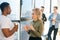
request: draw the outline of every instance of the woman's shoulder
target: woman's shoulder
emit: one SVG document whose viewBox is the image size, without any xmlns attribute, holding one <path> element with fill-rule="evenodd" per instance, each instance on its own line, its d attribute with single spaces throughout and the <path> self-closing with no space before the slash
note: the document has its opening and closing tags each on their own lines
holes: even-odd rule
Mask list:
<svg viewBox="0 0 60 40">
<path fill-rule="evenodd" d="M 43 20 L 39 20 L 39 23 L 42 24 L 43 24 Z"/>
<path fill-rule="evenodd" d="M 42 19 L 41 19 L 38 21 L 43 23 Z"/>
</svg>

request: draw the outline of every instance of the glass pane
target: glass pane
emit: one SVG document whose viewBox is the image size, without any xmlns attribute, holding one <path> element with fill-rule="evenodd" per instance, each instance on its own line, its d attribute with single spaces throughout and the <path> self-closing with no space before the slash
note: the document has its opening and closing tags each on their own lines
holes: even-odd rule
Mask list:
<svg viewBox="0 0 60 40">
<path fill-rule="evenodd" d="M 36 7 L 39 8 L 42 6 L 45 6 L 45 0 L 36 0 Z"/>
<path fill-rule="evenodd" d="M 60 14 L 60 0 L 57 0 L 57 4 L 59 9 L 58 8 Z"/>
<path fill-rule="evenodd" d="M 30 14 L 32 7 L 32 1 L 30 0 L 21 0 L 23 1 L 22 10 L 21 17 L 30 17 L 31 13 Z"/>
<path fill-rule="evenodd" d="M 57 1 L 58 0 L 52 0 L 51 4 L 52 2 L 51 6 L 52 4 L 52 9 L 51 7 L 52 10 L 51 11 L 53 12 L 53 8 L 54 6 L 58 6 Z"/>
<path fill-rule="evenodd" d="M 21 0 L 23 1 L 22 4 L 23 2 L 22 6 L 21 15 L 21 19 L 28 19 L 29 18 L 30 20 L 31 16 L 31 11 L 33 7 L 33 0 Z M 29 36 L 24 29 L 24 25 L 29 24 L 29 21 L 22 20 L 21 23 L 21 32 L 19 33 L 21 33 L 20 37 L 21 35 L 21 40 L 28 40 L 29 38 Z"/>
</svg>

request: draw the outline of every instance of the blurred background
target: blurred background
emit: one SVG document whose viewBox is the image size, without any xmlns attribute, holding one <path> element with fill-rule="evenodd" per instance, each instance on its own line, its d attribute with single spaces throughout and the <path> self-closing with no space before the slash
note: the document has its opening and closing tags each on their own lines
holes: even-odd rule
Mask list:
<svg viewBox="0 0 60 40">
<path fill-rule="evenodd" d="M 40 8 L 42 6 L 46 7 L 45 8 L 44 12 L 47 18 L 48 19 L 49 15 L 53 12 L 53 8 L 54 6 L 58 6 L 59 8 L 58 12 L 60 13 L 60 0 L 0 0 L 0 5 L 2 2 L 6 2 L 10 3 L 10 4 L 12 11 L 10 15 L 7 17 L 11 17 L 9 18 L 13 21 L 11 22 L 15 22 L 18 23 L 19 27 L 18 32 L 16 32 L 15 39 L 16 40 L 28 40 L 29 38 L 29 36 L 25 30 L 23 29 L 24 25 L 29 25 L 29 24 L 31 20 L 31 10 L 34 8 Z M 47 20 L 45 23 L 44 27 L 44 31 L 43 34 L 46 35 L 47 35 L 49 28 L 49 21 Z M 58 31 L 57 38 L 56 40 L 59 40 L 60 36 Z M 45 40 L 47 38 L 43 36 L 42 35 L 42 39 Z M 0 11 L 0 16 L 1 14 L 1 9 Z M 53 37 L 53 33 L 52 31 L 52 35 Z M 60 30 L 60 25 L 59 28 Z"/>
<path fill-rule="evenodd" d="M 53 8 L 54 6 L 58 6 L 59 8 L 58 12 L 60 13 L 60 0 L 20 0 L 20 15 L 21 25 L 20 23 L 21 27 L 20 36 L 20 40 L 28 40 L 29 39 L 29 35 L 27 33 L 24 29 L 24 27 L 23 29 L 24 25 L 29 25 L 29 24 L 31 20 L 31 12 L 33 8 L 41 8 L 41 6 L 44 6 L 45 8 L 44 12 L 47 18 L 48 19 L 49 15 L 53 12 Z M 45 23 L 44 27 L 44 31 L 43 34 L 46 35 L 47 35 L 50 25 L 49 27 L 49 21 L 47 20 Z M 60 36 L 58 31 L 57 38 L 56 40 L 59 40 Z M 42 39 L 45 40 L 47 38 L 43 36 L 42 35 Z M 53 31 L 52 34 L 51 36 L 53 36 Z M 59 27 L 60 27 L 60 26 L 59 25 Z"/>
</svg>

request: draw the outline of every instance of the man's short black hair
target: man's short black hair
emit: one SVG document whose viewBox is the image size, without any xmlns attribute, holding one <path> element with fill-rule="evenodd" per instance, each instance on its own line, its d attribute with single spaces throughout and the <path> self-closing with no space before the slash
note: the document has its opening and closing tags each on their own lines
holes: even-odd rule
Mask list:
<svg viewBox="0 0 60 40">
<path fill-rule="evenodd" d="M 54 8 L 58 9 L 57 5 L 56 7 L 55 5 Z"/>
<path fill-rule="evenodd" d="M 41 8 L 46 8 L 43 6 L 41 6 Z"/>
<path fill-rule="evenodd" d="M 9 3 L 5 2 L 3 2 L 2 4 L 1 2 L 0 8 L 3 13 L 4 9 L 5 8 L 9 6 Z"/>
</svg>

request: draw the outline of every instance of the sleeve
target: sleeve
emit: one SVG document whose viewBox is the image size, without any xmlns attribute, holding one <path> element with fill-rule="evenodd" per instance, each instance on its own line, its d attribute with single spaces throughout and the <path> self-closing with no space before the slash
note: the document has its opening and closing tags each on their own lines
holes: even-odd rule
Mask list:
<svg viewBox="0 0 60 40">
<path fill-rule="evenodd" d="M 30 34 L 31 32 L 31 30 L 28 30 L 27 33 Z M 33 24 L 33 20 L 32 22 L 31 20 L 30 25 Z"/>
<path fill-rule="evenodd" d="M 39 31 L 35 31 L 37 30 L 33 31 L 31 29 L 31 32 L 35 35 L 40 37 L 42 35 L 43 31 L 43 22 L 41 20 L 39 27 Z"/>
<path fill-rule="evenodd" d="M 3 21 L 2 19 L 1 25 L 1 29 L 6 28 L 10 28 L 10 24 L 9 26 L 10 23 L 8 19 L 6 20 L 5 18 Z"/>
<path fill-rule="evenodd" d="M 52 19 L 52 14 L 51 14 L 48 19 L 49 20 L 51 21 Z"/>
<path fill-rule="evenodd" d="M 31 30 L 30 31 L 29 29 L 28 34 L 30 34 Z"/>
<path fill-rule="evenodd" d="M 44 21 L 47 21 L 47 19 L 44 13 Z"/>
<path fill-rule="evenodd" d="M 56 22 L 60 22 L 60 15 L 59 13 L 57 20 L 56 18 Z"/>
</svg>

